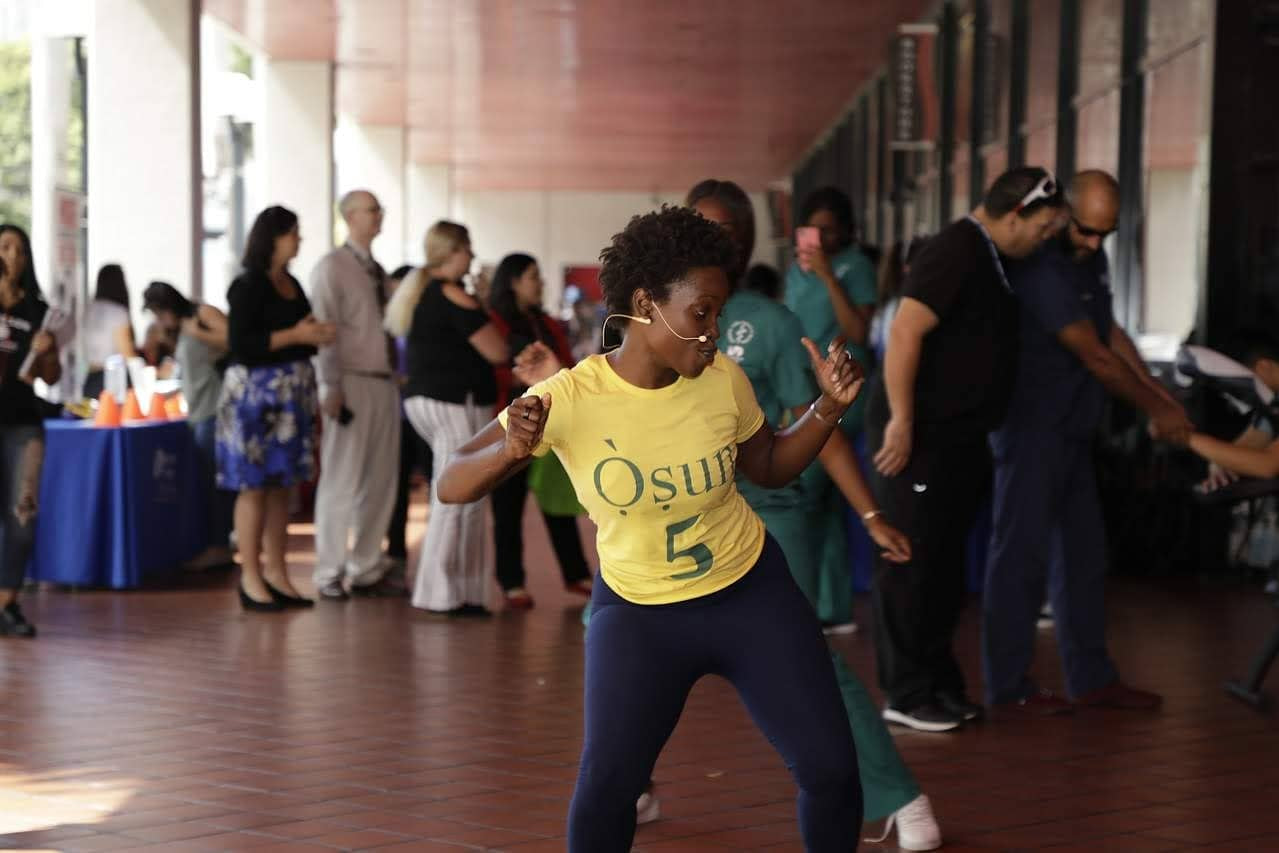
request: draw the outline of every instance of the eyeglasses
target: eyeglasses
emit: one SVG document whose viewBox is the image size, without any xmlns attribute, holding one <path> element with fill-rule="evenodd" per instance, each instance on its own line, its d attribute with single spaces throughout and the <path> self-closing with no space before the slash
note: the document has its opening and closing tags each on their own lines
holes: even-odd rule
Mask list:
<svg viewBox="0 0 1279 853">
<path fill-rule="evenodd" d="M 1099 230 L 1088 227 L 1084 225 L 1075 217 L 1071 216 L 1070 220 L 1080 235 L 1086 238 L 1091 238 L 1095 237 L 1104 239 L 1113 234 L 1116 229 Z"/>
<path fill-rule="evenodd" d="M 1026 195 L 1017 206 L 1017 211 L 1021 211 L 1038 200 L 1048 200 L 1053 198 L 1057 193 L 1058 186 L 1054 176 L 1050 173 L 1046 173 Z"/>
</svg>

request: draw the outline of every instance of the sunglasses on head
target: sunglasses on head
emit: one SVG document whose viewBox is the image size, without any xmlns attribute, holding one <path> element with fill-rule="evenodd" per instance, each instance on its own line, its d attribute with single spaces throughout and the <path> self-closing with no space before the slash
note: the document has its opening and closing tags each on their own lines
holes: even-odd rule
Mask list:
<svg viewBox="0 0 1279 853">
<path fill-rule="evenodd" d="M 1057 193 L 1058 187 L 1055 177 L 1050 173 L 1046 173 L 1023 198 L 1015 210 L 1020 211 L 1037 201 L 1052 199 Z"/>
<path fill-rule="evenodd" d="M 1083 237 L 1088 238 L 1096 237 L 1104 239 L 1110 236 L 1115 230 L 1114 228 L 1103 230 L 1099 230 L 1088 227 L 1084 225 L 1076 218 L 1072 215 L 1071 221 L 1075 228 Z"/>
</svg>

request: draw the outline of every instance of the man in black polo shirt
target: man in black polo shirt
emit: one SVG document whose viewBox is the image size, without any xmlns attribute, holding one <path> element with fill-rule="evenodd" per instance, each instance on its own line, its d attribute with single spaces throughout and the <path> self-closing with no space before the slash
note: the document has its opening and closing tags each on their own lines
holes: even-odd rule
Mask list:
<svg viewBox="0 0 1279 853">
<path fill-rule="evenodd" d="M 963 674 L 952 652 L 952 640 L 965 593 L 965 545 L 982 495 L 989 487 L 991 468 L 987 434 L 1003 420 L 1016 374 L 1018 311 L 1000 256 L 1027 257 L 1052 233 L 1064 201 L 1054 177 L 1043 168 L 1012 169 L 995 180 L 981 206 L 930 239 L 910 268 L 900 307 L 890 330 L 882 381 L 872 391 L 867 414 L 868 445 L 878 473 L 875 486 L 882 509 L 913 541 L 913 559 L 905 565 L 877 561 L 873 593 L 879 678 L 887 700 L 884 719 L 925 731 L 947 731 L 979 716 L 982 708 L 967 699 Z"/>
<path fill-rule="evenodd" d="M 993 533 L 984 588 L 983 651 L 987 701 L 1002 712 L 1035 715 L 1069 714 L 1074 705 L 1037 685 L 1030 676 L 1036 637 L 1036 620 L 1046 593 L 1052 604 L 1066 687 L 1071 699 L 1080 705 L 1143 709 L 1157 707 L 1159 696 L 1123 685 L 1106 647 L 1104 598 L 1107 552 L 1092 456 L 1093 442 L 1109 392 L 1144 411 L 1161 433 L 1183 442 L 1193 428 L 1183 408 L 1152 378 L 1131 339 L 1114 320 L 1107 260 L 1101 241 L 1117 227 L 1120 189 L 1114 178 L 1099 170 L 1076 174 L 1071 184 L 1069 225 L 1037 255 L 1008 267 L 1021 308 L 1020 361 L 1008 418 L 991 437 L 995 465 Z"/>
</svg>

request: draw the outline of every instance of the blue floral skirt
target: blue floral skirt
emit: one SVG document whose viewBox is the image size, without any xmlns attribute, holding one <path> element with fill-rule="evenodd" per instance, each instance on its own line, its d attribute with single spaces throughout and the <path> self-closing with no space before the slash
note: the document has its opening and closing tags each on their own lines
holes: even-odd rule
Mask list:
<svg viewBox="0 0 1279 853">
<path fill-rule="evenodd" d="M 309 361 L 296 361 L 283 364 L 260 367 L 229 366 L 225 374 L 217 412 L 216 447 L 218 488 L 234 491 L 288 486 L 313 480 L 316 473 L 316 437 L 318 398 L 314 371 Z"/>
</svg>

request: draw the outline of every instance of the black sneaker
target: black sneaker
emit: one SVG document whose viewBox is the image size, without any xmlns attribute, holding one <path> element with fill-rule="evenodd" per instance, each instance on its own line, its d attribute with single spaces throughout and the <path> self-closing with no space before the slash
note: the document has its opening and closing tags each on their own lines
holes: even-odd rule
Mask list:
<svg viewBox="0 0 1279 853">
<path fill-rule="evenodd" d="M 34 638 L 37 632 L 34 626 L 27 621 L 17 602 L 13 601 L 0 610 L 0 636 L 9 636 L 27 638 Z"/>
<path fill-rule="evenodd" d="M 968 722 L 979 720 L 984 717 L 985 710 L 982 706 L 972 702 L 962 693 L 948 692 L 939 692 L 934 697 L 937 705 L 945 711 Z"/>
<path fill-rule="evenodd" d="M 962 724 L 962 718 L 932 703 L 927 703 L 906 711 L 889 706 L 884 709 L 882 716 L 885 721 L 905 726 L 921 732 L 945 732 L 959 728 Z"/>
<path fill-rule="evenodd" d="M 492 616 L 491 612 L 485 606 L 467 603 L 462 605 L 454 610 L 453 613 L 458 616 L 472 618 L 486 618 Z"/>
</svg>

